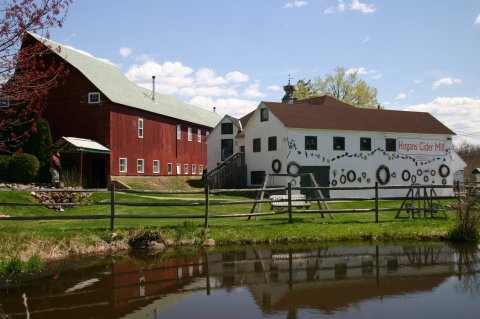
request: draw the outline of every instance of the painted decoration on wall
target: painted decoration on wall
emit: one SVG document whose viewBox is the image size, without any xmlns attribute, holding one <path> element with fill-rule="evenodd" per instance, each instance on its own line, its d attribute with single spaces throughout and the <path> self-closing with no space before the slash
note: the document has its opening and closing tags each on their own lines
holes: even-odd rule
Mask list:
<svg viewBox="0 0 480 319">
<path fill-rule="evenodd" d="M 379 184 L 384 185 L 388 184 L 388 183 L 390 180 L 390 172 L 388 167 L 384 165 L 380 165 L 377 170 L 376 175 L 377 180 Z"/>
<path fill-rule="evenodd" d="M 410 180 L 411 175 L 409 171 L 408 170 L 404 170 L 402 173 L 402 180 L 406 182 Z"/>
<path fill-rule="evenodd" d="M 440 165 L 440 166 L 438 170 L 439 171 L 439 175 L 443 178 L 445 178 L 449 176 L 450 172 L 450 170 L 448 166 L 444 164 Z"/>
<path fill-rule="evenodd" d="M 272 171 L 275 173 L 279 173 L 281 170 L 281 164 L 280 160 L 276 159 L 272 161 Z"/>
<path fill-rule="evenodd" d="M 345 175 L 341 175 L 340 178 L 340 182 L 341 184 L 345 184 L 346 183 L 346 179 L 347 179 Z"/>
<path fill-rule="evenodd" d="M 349 170 L 347 173 L 347 178 L 349 182 L 354 182 L 356 179 L 356 174 L 353 170 Z"/>
</svg>

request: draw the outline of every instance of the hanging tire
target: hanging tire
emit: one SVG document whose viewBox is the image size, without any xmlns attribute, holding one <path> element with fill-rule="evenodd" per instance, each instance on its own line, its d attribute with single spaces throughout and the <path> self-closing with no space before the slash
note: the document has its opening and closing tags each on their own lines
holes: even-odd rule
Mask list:
<svg viewBox="0 0 480 319">
<path fill-rule="evenodd" d="M 280 160 L 276 159 L 272 161 L 272 171 L 275 173 L 279 173 L 281 170 L 281 164 Z"/>
<path fill-rule="evenodd" d="M 351 182 L 355 182 L 356 178 L 356 174 L 353 170 L 349 170 L 351 171 L 348 171 L 347 176 L 348 181 Z"/>
<path fill-rule="evenodd" d="M 409 171 L 408 170 L 404 170 L 402 173 L 402 180 L 406 182 L 410 180 L 411 175 Z"/>
<path fill-rule="evenodd" d="M 450 172 L 450 170 L 448 166 L 444 164 L 440 165 L 440 166 L 438 170 L 439 174 L 442 178 L 445 178 L 449 176 Z"/>
<path fill-rule="evenodd" d="M 380 165 L 378 169 L 377 168 L 376 176 L 377 180 L 380 185 L 387 185 L 390 180 L 390 172 L 388 167 L 384 165 Z M 382 171 L 385 171 L 385 176 L 383 179 L 381 175 Z"/>
<path fill-rule="evenodd" d="M 420 176 L 421 176 L 423 172 L 421 171 L 423 170 L 419 169 L 417 171 L 417 175 Z"/>
<path fill-rule="evenodd" d="M 411 181 L 414 185 L 416 182 L 416 177 L 414 174 L 411 178 Z"/>
<path fill-rule="evenodd" d="M 300 173 L 301 166 L 296 162 L 290 162 L 287 166 L 287 173 L 290 174 L 296 174 Z M 293 169 L 296 168 L 297 172 L 292 172 L 292 168 Z"/>
<path fill-rule="evenodd" d="M 446 179 L 442 179 L 442 184 L 445 185 L 447 184 L 447 180 Z"/>
<path fill-rule="evenodd" d="M 432 169 L 430 173 L 432 177 L 436 175 L 436 171 Z"/>
<path fill-rule="evenodd" d="M 427 175 L 425 175 L 423 179 L 425 183 L 429 182 L 429 176 Z"/>
<path fill-rule="evenodd" d="M 335 187 L 336 185 L 337 187 L 337 180 L 333 179 L 331 182 L 331 185 Z"/>
<path fill-rule="evenodd" d="M 340 178 L 340 182 L 341 184 L 345 184 L 347 179 L 345 175 L 341 175 Z"/>
</svg>

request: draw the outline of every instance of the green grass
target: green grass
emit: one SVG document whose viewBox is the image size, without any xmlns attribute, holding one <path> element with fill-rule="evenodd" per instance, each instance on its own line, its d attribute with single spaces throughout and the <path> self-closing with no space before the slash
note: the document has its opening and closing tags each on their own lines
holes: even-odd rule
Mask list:
<svg viewBox="0 0 480 319">
<path fill-rule="evenodd" d="M 275 243 L 291 243 L 356 240 L 437 240 L 444 239 L 453 225 L 454 211 L 447 212 L 450 219 L 431 218 L 411 219 L 395 219 L 396 211 L 379 212 L 379 223 L 375 223 L 375 212 L 361 213 L 337 213 L 332 220 L 326 213 L 324 219 L 318 214 L 293 213 L 293 223 L 289 223 L 288 214 L 261 217 L 249 220 L 245 217 L 237 218 L 210 218 L 208 230 L 203 229 L 204 217 L 203 197 L 199 195 L 146 195 L 116 193 L 116 202 L 153 203 L 199 203 L 196 207 L 132 207 L 116 204 L 115 211 L 116 215 L 174 216 L 193 215 L 199 218 L 186 220 L 182 218 L 166 219 L 115 219 L 115 231 L 109 231 L 110 219 L 84 220 L 58 220 L 24 221 L 0 220 L 0 261 L 3 265 L 14 257 L 26 262 L 30 256 L 38 255 L 43 259 L 79 254 L 85 254 L 102 252 L 105 247 L 125 247 L 121 244 L 148 232 L 154 232 L 165 242 L 181 243 L 187 239 L 194 239 L 199 245 L 207 238 L 213 238 L 217 245 L 230 244 Z M 0 213 L 12 216 L 54 216 L 101 215 L 110 216 L 110 205 L 67 208 L 63 213 L 42 207 L 17 207 L 1 206 L 1 202 L 34 202 L 33 198 L 26 192 L 0 192 Z M 249 213 L 253 204 L 241 204 L 228 206 L 211 206 L 209 212 L 210 216 L 221 214 Z M 329 202 L 330 209 L 374 208 L 374 201 Z M 251 196 L 210 195 L 210 203 L 220 203 L 226 200 L 252 200 Z M 88 203 L 108 203 L 110 199 L 110 192 L 92 194 L 88 199 Z M 380 208 L 399 208 L 402 201 L 380 201 Z M 262 211 L 268 213 L 270 206 L 263 203 Z M 193 198 L 199 199 L 183 201 L 182 197 Z M 311 209 L 318 209 L 317 203 L 313 203 Z"/>
</svg>

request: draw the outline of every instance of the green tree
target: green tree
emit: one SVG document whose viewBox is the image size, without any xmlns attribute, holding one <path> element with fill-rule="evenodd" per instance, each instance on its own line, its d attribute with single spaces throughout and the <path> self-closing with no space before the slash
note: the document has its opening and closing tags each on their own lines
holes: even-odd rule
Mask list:
<svg viewBox="0 0 480 319">
<path fill-rule="evenodd" d="M 363 108 L 377 108 L 379 104 L 377 100 L 377 89 L 368 85 L 365 81 L 359 78 L 357 71 L 348 72 L 344 67 L 337 67 L 334 74 L 327 74 L 324 79 L 317 77 L 312 85 L 311 94 L 305 94 L 305 92 L 309 92 L 308 88 L 305 88 L 307 81 L 306 83 L 303 79 L 299 86 L 297 82 L 297 87 L 301 89 L 301 94 L 297 97 L 299 100 L 323 95 L 328 95 L 353 106 Z"/>
<path fill-rule="evenodd" d="M 302 100 L 317 96 L 311 80 L 306 81 L 305 79 L 298 81 L 295 86 L 295 90 L 294 95 L 297 99 L 298 100 Z"/>
<path fill-rule="evenodd" d="M 52 138 L 49 124 L 47 120 L 42 118 L 38 118 L 35 123 L 35 129 L 26 143 L 23 150 L 26 153 L 32 154 L 36 156 L 40 163 L 40 168 L 38 176 L 40 182 L 46 182 L 50 180 L 49 165 L 50 155 L 51 157 Z"/>
</svg>

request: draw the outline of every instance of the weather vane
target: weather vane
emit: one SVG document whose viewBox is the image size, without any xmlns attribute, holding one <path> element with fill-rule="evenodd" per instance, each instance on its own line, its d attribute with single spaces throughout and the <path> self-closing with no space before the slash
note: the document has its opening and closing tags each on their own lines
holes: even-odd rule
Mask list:
<svg viewBox="0 0 480 319">
<path fill-rule="evenodd" d="M 294 78 L 290 75 L 292 74 L 288 74 L 288 83 L 290 86 L 290 80 L 291 80 Z"/>
</svg>

